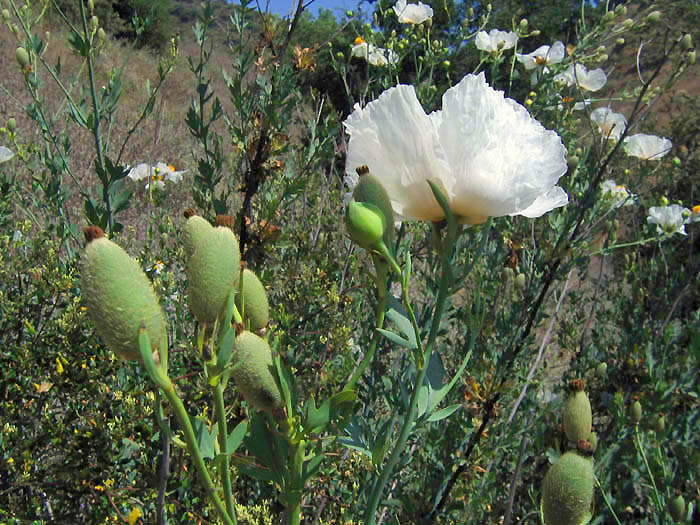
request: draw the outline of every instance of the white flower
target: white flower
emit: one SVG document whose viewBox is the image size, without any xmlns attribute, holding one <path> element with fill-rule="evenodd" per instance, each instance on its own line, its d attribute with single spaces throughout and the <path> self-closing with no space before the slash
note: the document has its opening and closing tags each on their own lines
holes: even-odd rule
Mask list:
<svg viewBox="0 0 700 525">
<path fill-rule="evenodd" d="M 516 54 L 518 61 L 522 63 L 526 70 L 530 70 L 548 65 L 560 63 L 564 59 L 565 53 L 565 47 L 561 41 L 556 41 L 551 47 L 546 45 L 541 46 L 534 51 L 528 54 Z"/>
<path fill-rule="evenodd" d="M 135 181 L 140 181 L 147 178 L 149 182 L 145 186 L 147 190 L 152 182 L 156 187 L 161 189 L 165 186 L 165 182 L 179 183 L 182 179 L 182 175 L 187 171 L 176 171 L 174 166 L 166 164 L 162 162 L 158 162 L 155 166 L 145 163 L 139 164 L 130 170 L 127 177 Z"/>
<path fill-rule="evenodd" d="M 150 269 L 154 273 L 160 275 L 164 267 L 164 263 L 159 260 L 154 263 Z"/>
<path fill-rule="evenodd" d="M 517 34 L 513 32 L 507 32 L 493 29 L 488 33 L 481 31 L 478 32 L 475 39 L 475 45 L 480 50 L 490 52 L 496 52 L 513 48 L 517 42 L 518 38 Z"/>
<path fill-rule="evenodd" d="M 641 133 L 626 137 L 624 143 L 625 150 L 628 155 L 640 158 L 646 160 L 658 160 L 666 155 L 672 149 L 672 143 L 669 139 Z"/>
<path fill-rule="evenodd" d="M 686 236 L 685 226 L 689 221 L 691 215 L 691 211 L 677 204 L 673 204 L 669 206 L 657 207 L 649 207 L 649 215 L 647 219 L 648 224 L 657 224 L 657 232 L 661 234 L 665 233 L 670 235 L 676 233 L 680 233 Z"/>
<path fill-rule="evenodd" d="M 636 196 L 628 191 L 623 185 L 618 185 L 613 179 L 609 179 L 602 182 L 601 189 L 603 197 L 612 201 L 612 207 L 617 208 L 630 205 L 634 203 Z"/>
<path fill-rule="evenodd" d="M 433 9 L 429 6 L 419 2 L 416 4 L 407 4 L 407 0 L 398 0 L 393 9 L 397 16 L 400 23 L 420 24 L 433 16 Z"/>
<path fill-rule="evenodd" d="M 577 86 L 584 90 L 593 91 L 598 91 L 607 83 L 607 77 L 603 69 L 599 68 L 594 70 L 588 71 L 583 64 L 578 63 L 572 64 L 563 72 L 558 74 L 554 77 L 554 81 L 570 86 Z"/>
<path fill-rule="evenodd" d="M 623 114 L 616 113 L 607 107 L 603 107 L 593 110 L 589 118 L 598 125 L 603 138 L 618 140 L 626 127 L 627 122 Z"/>
<path fill-rule="evenodd" d="M 461 223 L 476 224 L 484 221 L 490 216 L 517 215 L 536 217 L 568 202 L 568 196 L 556 183 L 567 170 L 564 147 L 558 135 L 546 129 L 529 115 L 524 107 L 488 86 L 483 73 L 477 76 L 469 75 L 443 95 L 443 109 L 427 116 L 417 98 L 413 87 L 404 85 L 389 89 L 363 109 L 357 105 L 344 124 L 350 136 L 345 171 L 349 175 L 365 164 L 384 186 L 400 219 L 438 221 L 444 219 L 444 214 L 427 183 L 429 179 L 445 193 L 452 210 Z"/>
<path fill-rule="evenodd" d="M 390 64 L 396 64 L 399 58 L 397 54 L 392 50 L 377 47 L 364 41 L 361 41 L 353 46 L 351 54 L 355 57 L 362 58 L 372 65 L 381 67 Z"/>
<path fill-rule="evenodd" d="M 14 157 L 15 153 L 13 152 L 8 148 L 4 146 L 0 146 L 0 163 L 3 163 L 8 161 Z"/>
</svg>

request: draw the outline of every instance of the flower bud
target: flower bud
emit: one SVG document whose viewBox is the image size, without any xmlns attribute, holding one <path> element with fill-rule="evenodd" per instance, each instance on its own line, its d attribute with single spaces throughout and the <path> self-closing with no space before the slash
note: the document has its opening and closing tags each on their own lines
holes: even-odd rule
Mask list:
<svg viewBox="0 0 700 525">
<path fill-rule="evenodd" d="M 606 362 L 602 362 L 597 365 L 596 370 L 596 376 L 602 379 L 604 379 L 607 375 L 607 366 L 608 366 Z"/>
<path fill-rule="evenodd" d="M 100 42 L 104 42 L 106 39 L 106 34 L 103 28 L 101 27 L 100 27 L 97 32 L 98 41 Z"/>
<path fill-rule="evenodd" d="M 370 250 L 374 248 L 382 239 L 386 226 L 384 217 L 380 209 L 376 206 L 370 203 L 351 201 L 346 208 L 345 219 L 346 228 L 351 239 L 365 249 Z"/>
<path fill-rule="evenodd" d="M 680 167 L 682 163 L 681 164 L 681 160 L 679 157 L 675 156 L 672 160 L 672 164 L 676 167 Z"/>
<path fill-rule="evenodd" d="M 637 424 L 641 421 L 642 417 L 642 408 L 641 404 L 638 400 L 634 400 L 629 409 L 630 418 L 633 423 Z"/>
<path fill-rule="evenodd" d="M 527 19 L 525 18 L 521 20 L 519 24 L 520 31 L 523 32 L 527 31 L 528 25 L 529 23 Z"/>
<path fill-rule="evenodd" d="M 588 523 L 590 517 L 594 491 L 594 483 L 593 462 L 576 451 L 566 451 L 550 468 L 546 475 L 542 485 L 542 495 L 541 508 L 543 521 L 548 525 L 557 524 L 579 524 Z"/>
<path fill-rule="evenodd" d="M 695 64 L 696 58 L 696 51 L 694 50 L 689 52 L 688 52 L 687 56 L 688 64 L 693 65 Z"/>
<path fill-rule="evenodd" d="M 661 205 L 664 206 L 668 206 L 669 204 L 668 198 L 666 196 L 662 196 L 660 199 Z"/>
<path fill-rule="evenodd" d="M 526 278 L 525 274 L 521 273 L 518 273 L 515 279 L 515 286 L 518 290 L 522 290 L 521 291 L 525 289 L 527 284 L 526 282 Z"/>
<path fill-rule="evenodd" d="M 451 62 L 448 60 L 446 60 L 442 62 L 443 66 L 443 67 L 448 68 L 451 66 Z"/>
<path fill-rule="evenodd" d="M 81 292 L 86 302 L 88 315 L 106 346 L 125 360 L 142 360 L 138 344 L 138 336 L 141 325 L 144 323 L 153 349 L 157 349 L 165 332 L 164 314 L 150 282 L 138 263 L 133 259 L 119 246 L 105 237 L 101 229 L 97 227 L 89 227 L 84 231 L 88 242 L 81 263 Z"/>
<path fill-rule="evenodd" d="M 624 29 L 630 29 L 634 24 L 635 23 L 633 19 L 629 19 L 629 18 L 623 21 L 622 25 Z"/>
<path fill-rule="evenodd" d="M 622 5 L 618 5 L 615 11 L 616 16 L 625 16 L 627 12 L 627 10 L 626 6 Z"/>
<path fill-rule="evenodd" d="M 99 25 L 99 20 L 97 16 L 95 15 L 93 15 L 90 20 L 90 24 L 92 29 L 92 31 L 96 31 Z"/>
<path fill-rule="evenodd" d="M 19 46 L 16 50 L 16 59 L 18 63 L 22 69 L 26 69 L 29 64 L 29 55 L 25 48 Z"/>
<path fill-rule="evenodd" d="M 362 202 L 371 204 L 375 206 L 380 210 L 384 217 L 384 233 L 383 237 L 385 245 L 390 248 L 393 243 L 394 227 L 394 214 L 392 205 L 386 190 L 377 177 L 371 174 L 366 166 L 362 166 L 356 169 L 359 176 L 359 180 L 353 191 L 353 200 L 357 202 Z"/>
<path fill-rule="evenodd" d="M 239 285 L 240 291 L 235 298 L 235 303 L 238 310 L 243 313 L 243 318 L 250 331 L 256 332 L 266 327 L 269 321 L 269 305 L 267 295 L 264 286 L 255 273 L 245 267 L 242 274 L 242 279 Z"/>
<path fill-rule="evenodd" d="M 5 22 L 9 22 L 9 21 L 11 17 L 10 13 L 8 9 L 2 9 L 2 17 Z"/>
<path fill-rule="evenodd" d="M 665 427 L 665 420 L 664 415 L 665 414 L 661 413 L 654 419 L 653 423 L 653 427 L 655 431 L 655 432 L 660 433 L 664 431 Z"/>
<path fill-rule="evenodd" d="M 598 61 L 601 62 L 606 62 L 609 58 L 608 54 L 605 54 L 605 53 L 598 56 Z"/>
<path fill-rule="evenodd" d="M 660 22 L 662 13 L 658 10 L 657 10 L 648 14 L 647 19 L 648 22 L 654 24 Z"/>
<path fill-rule="evenodd" d="M 668 506 L 668 510 L 674 522 L 684 522 L 686 517 L 687 512 L 686 507 L 686 503 L 682 495 L 679 492 L 675 497 L 671 499 Z"/>
<path fill-rule="evenodd" d="M 195 250 L 203 241 L 205 237 L 214 227 L 205 219 L 200 216 L 196 215 L 194 209 L 188 208 L 184 213 L 187 220 L 182 233 L 182 241 L 186 259 L 189 260 L 192 256 Z"/>
<path fill-rule="evenodd" d="M 687 33 L 681 38 L 680 45 L 683 50 L 687 50 L 693 47 L 692 42 L 692 38 L 691 34 Z"/>
<path fill-rule="evenodd" d="M 588 397 L 584 390 L 584 383 L 580 380 L 573 380 L 569 386 L 572 390 L 567 399 L 564 406 L 563 417 L 563 425 L 565 434 L 570 441 L 575 442 L 588 439 L 590 435 L 592 427 L 592 414 L 591 405 Z"/>
<path fill-rule="evenodd" d="M 620 38 L 616 39 L 616 45 L 621 46 L 623 46 L 625 43 L 625 39 L 623 38 Z"/>
<path fill-rule="evenodd" d="M 277 382 L 272 352 L 267 342 L 256 334 L 248 331 L 243 331 L 235 338 L 234 349 L 234 364 L 239 363 L 233 369 L 231 376 L 238 390 L 246 401 L 256 409 L 277 416 L 281 415 L 284 402 L 280 388 Z"/>
<path fill-rule="evenodd" d="M 90 12 L 94 11 L 95 7 L 94 2 L 94 0 L 88 0 L 88 7 L 90 11 Z"/>
<path fill-rule="evenodd" d="M 578 165 L 580 161 L 580 158 L 576 155 L 569 155 L 567 158 L 567 163 L 570 169 L 575 169 Z"/>
<path fill-rule="evenodd" d="M 607 23 L 612 22 L 615 18 L 615 13 L 611 11 L 609 11 L 603 15 L 602 20 L 603 23 Z"/>
<path fill-rule="evenodd" d="M 11 132 L 13 132 L 16 128 L 16 120 L 14 117 L 10 117 L 7 122 L 7 129 Z"/>
<path fill-rule="evenodd" d="M 503 268 L 502 273 L 502 279 L 507 282 L 511 281 L 514 277 L 515 276 L 514 271 L 511 267 L 507 266 Z"/>
<path fill-rule="evenodd" d="M 531 36 L 536 37 L 540 36 L 541 32 L 540 30 L 535 30 L 530 33 Z"/>
</svg>

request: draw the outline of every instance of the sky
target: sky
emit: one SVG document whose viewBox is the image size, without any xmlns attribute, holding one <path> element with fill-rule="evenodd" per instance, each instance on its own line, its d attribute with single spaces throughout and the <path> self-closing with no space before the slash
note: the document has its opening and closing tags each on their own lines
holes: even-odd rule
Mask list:
<svg viewBox="0 0 700 525">
<path fill-rule="evenodd" d="M 338 19 L 347 10 L 354 10 L 357 6 L 359 0 L 314 0 L 307 9 L 316 16 L 320 7 L 332 10 Z M 281 16 L 289 15 L 294 8 L 296 4 L 295 0 L 259 0 L 260 6 L 264 9 L 267 1 L 269 1 L 269 7 L 270 11 Z M 254 0 L 251 6 L 256 5 Z M 309 0 L 305 0 L 305 4 L 308 3 Z"/>
</svg>

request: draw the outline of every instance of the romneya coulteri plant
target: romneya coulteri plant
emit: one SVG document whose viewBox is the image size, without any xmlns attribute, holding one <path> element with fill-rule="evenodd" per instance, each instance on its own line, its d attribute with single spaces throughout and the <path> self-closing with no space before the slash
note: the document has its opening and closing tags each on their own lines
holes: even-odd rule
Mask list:
<svg viewBox="0 0 700 525">
<path fill-rule="evenodd" d="M 687 502 L 696 486 L 697 398 L 692 392 L 698 352 L 697 258 L 692 256 L 700 214 L 688 175 L 698 161 L 687 115 L 674 123 L 672 140 L 652 134 L 652 117 L 670 95 L 697 106 L 697 98 L 673 92 L 696 62 L 692 36 L 670 23 L 670 12 L 656 6 L 579 4 L 568 42 L 545 40 L 535 21 L 484 3 L 461 9 L 402 2 L 377 4 L 370 25 L 356 11 L 324 40 L 305 44 L 304 31 L 314 27 L 300 3 L 285 22 L 245 5 L 232 7 L 227 35 L 231 62 L 220 72 L 211 66 L 221 40 L 217 5 L 204 4 L 193 29 L 194 43 L 182 68 L 196 84 L 185 118 L 192 160 L 186 171 L 129 150 L 176 66 L 182 41 L 172 38 L 134 122 L 120 123 L 125 66 L 107 71 L 108 85 L 98 88 L 99 63 L 108 42 L 94 3 L 81 3 L 77 24 L 56 4 L 20 6 L 10 0 L 2 16 L 17 43 L 13 53 L 29 97 L 24 115 L 38 126 L 40 146 L 24 141 L 14 117 L 6 122 L 2 157 L 4 225 L 21 212 L 31 219 L 2 241 L 6 253 L 20 253 L 38 276 L 34 303 L 71 296 L 59 311 L 30 308 L 24 294 L 7 287 L 9 320 L 29 311 L 26 323 L 5 325 L 25 371 L 30 344 L 47 349 L 53 381 L 17 374 L 38 397 L 79 389 L 85 373 L 104 400 L 84 416 L 88 443 L 103 420 L 113 459 L 79 470 L 91 507 L 77 522 L 121 516 L 125 522 L 318 523 L 450 523 L 528 520 L 552 524 L 684 522 L 698 509 Z M 10 518 L 57 519 L 60 495 L 25 481 L 46 468 L 20 444 L 19 404 L 4 402 L 8 418 L 1 447 L 10 487 L 29 486 L 11 497 Z M 49 38 L 34 32 L 49 9 L 60 14 L 81 69 L 69 86 L 46 56 Z M 93 160 L 77 174 L 69 127 L 54 124 L 60 119 L 89 133 Z M 616 61 L 632 60 L 635 86 L 620 86 Z M 90 366 L 76 368 L 75 349 L 85 340 L 95 357 Z M 305 84 L 323 66 L 336 92 Z M 63 95 L 56 108 L 44 102 L 44 78 Z M 49 247 L 33 246 L 30 232 L 42 230 Z M 63 419 L 50 443 L 62 447 Z M 27 172 L 36 192 L 24 197 Z M 60 413 L 70 400 L 43 409 Z M 146 472 L 149 457 L 158 458 L 158 467 Z M 87 442 L 74 441 L 76 450 L 92 450 Z M 19 512 L 24 497 L 38 502 Z M 82 244 L 77 226 L 87 220 Z M 149 21 L 135 20 L 137 34 Z M 79 516 L 82 503 L 65 514 Z"/>
</svg>

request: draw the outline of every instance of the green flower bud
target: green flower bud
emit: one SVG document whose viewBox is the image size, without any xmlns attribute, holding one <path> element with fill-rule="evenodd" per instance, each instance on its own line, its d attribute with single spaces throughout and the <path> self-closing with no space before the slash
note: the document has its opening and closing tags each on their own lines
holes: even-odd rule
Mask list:
<svg viewBox="0 0 700 525">
<path fill-rule="evenodd" d="M 696 58 L 696 51 L 694 50 L 689 52 L 688 52 L 687 56 L 688 64 L 692 65 L 695 64 Z"/>
<path fill-rule="evenodd" d="M 604 54 L 599 55 L 598 57 L 598 61 L 601 62 L 606 62 L 609 58 L 608 54 L 602 53 Z"/>
<path fill-rule="evenodd" d="M 16 120 L 14 117 L 10 117 L 7 122 L 7 129 L 11 132 L 15 130 L 16 128 Z"/>
<path fill-rule="evenodd" d="M 240 274 L 240 255 L 238 241 L 232 231 L 227 227 L 219 226 L 205 233 L 196 246 L 188 265 L 189 306 L 194 316 L 202 323 L 213 323 L 220 315 L 225 306 L 229 294 L 238 283 Z"/>
<path fill-rule="evenodd" d="M 106 34 L 103 28 L 101 27 L 100 27 L 97 32 L 98 41 L 103 42 L 106 40 Z"/>
<path fill-rule="evenodd" d="M 159 302 L 148 278 L 137 262 L 133 259 L 119 246 L 105 237 L 101 229 L 97 227 L 89 227 L 84 231 L 88 241 L 81 263 L 81 293 L 87 303 L 87 314 L 94 324 L 97 332 L 107 346 L 124 360 L 142 360 L 137 340 L 140 328 L 144 322 L 153 350 L 157 349 L 165 332 L 164 316 Z"/>
<path fill-rule="evenodd" d="M 446 68 L 450 68 L 451 64 L 452 63 L 448 60 L 444 60 L 442 64 L 444 65 L 442 66 Z"/>
<path fill-rule="evenodd" d="M 502 277 L 504 281 L 508 282 L 514 278 L 514 271 L 511 267 L 507 266 L 503 268 L 502 273 Z"/>
<path fill-rule="evenodd" d="M 563 427 L 568 440 L 575 442 L 588 439 L 590 435 L 592 427 L 592 412 L 590 402 L 588 397 L 584 390 L 584 383 L 580 380 L 573 380 L 571 384 L 572 391 L 569 395 L 565 403 L 563 413 Z"/>
<path fill-rule="evenodd" d="M 540 30 L 535 30 L 530 33 L 531 36 L 536 37 L 540 36 L 541 32 Z"/>
<path fill-rule="evenodd" d="M 91 27 L 93 31 L 96 31 L 99 25 L 99 20 L 97 16 L 93 15 L 90 20 Z"/>
<path fill-rule="evenodd" d="M 604 14 L 602 18 L 603 23 L 607 23 L 612 22 L 615 18 L 615 13 L 611 11 L 608 12 Z"/>
<path fill-rule="evenodd" d="M 472 18 L 474 15 L 474 11 L 473 7 L 469 7 L 467 13 L 468 18 Z"/>
<path fill-rule="evenodd" d="M 656 433 L 661 433 L 664 431 L 665 427 L 665 420 L 664 415 L 665 414 L 661 413 L 654 419 L 653 423 L 653 427 Z"/>
<path fill-rule="evenodd" d="M 581 525 L 587 523 L 590 519 L 594 488 L 593 462 L 575 451 L 568 451 L 560 457 L 548 471 L 543 482 L 542 489 L 541 512 L 545 525 Z"/>
<path fill-rule="evenodd" d="M 641 404 L 639 400 L 635 400 L 630 406 L 629 411 L 631 421 L 635 424 L 637 424 L 641 421 L 642 417 L 642 408 Z"/>
<path fill-rule="evenodd" d="M 523 18 L 525 19 L 520 20 L 519 24 L 519 28 L 521 32 L 523 32 L 527 31 L 528 25 L 529 23 L 527 18 Z"/>
<path fill-rule="evenodd" d="M 661 15 L 662 15 L 661 11 L 657 10 L 648 14 L 647 19 L 648 22 L 653 24 L 658 23 L 661 19 Z"/>
<path fill-rule="evenodd" d="M 681 38 L 680 45 L 683 50 L 687 50 L 692 48 L 693 47 L 691 34 L 687 33 Z"/>
<path fill-rule="evenodd" d="M 607 366 L 608 366 L 606 362 L 602 362 L 597 365 L 597 366 L 595 371 L 598 378 L 604 379 L 607 375 Z"/>
<path fill-rule="evenodd" d="M 24 69 L 29 65 L 29 55 L 27 51 L 22 47 L 18 47 L 16 50 L 16 59 L 19 65 Z"/>
<path fill-rule="evenodd" d="M 518 273 L 515 279 L 515 286 L 518 290 L 522 290 L 521 291 L 525 289 L 527 284 L 525 274 L 521 273 Z"/>
<path fill-rule="evenodd" d="M 620 38 L 616 39 L 616 45 L 621 46 L 623 46 L 625 43 L 625 39 L 623 38 Z"/>
<path fill-rule="evenodd" d="M 580 158 L 576 155 L 569 155 L 567 158 L 567 163 L 569 168 L 571 169 L 575 169 L 578 165 L 580 161 Z"/>
<path fill-rule="evenodd" d="M 671 499 L 668 505 L 668 511 L 675 523 L 684 522 L 686 517 L 687 511 L 686 503 L 682 495 L 679 492 L 675 497 Z"/>
<path fill-rule="evenodd" d="M 240 285 L 240 292 L 236 295 L 235 302 L 238 310 L 243 313 L 244 323 L 247 322 L 249 331 L 256 332 L 266 327 L 269 321 L 269 305 L 267 295 L 263 285 L 255 273 L 245 267 L 242 274 L 242 279 Z"/>
<path fill-rule="evenodd" d="M 380 210 L 384 217 L 384 232 L 383 239 L 386 246 L 391 250 L 393 244 L 394 228 L 394 214 L 392 205 L 386 190 L 379 180 L 375 176 L 371 174 L 366 166 L 362 166 L 357 169 L 359 180 L 353 191 L 352 197 L 354 201 L 372 204 Z"/>
<path fill-rule="evenodd" d="M 281 416 L 284 403 L 282 394 L 276 378 L 275 367 L 271 349 L 266 341 L 254 333 L 247 331 L 243 331 L 236 337 L 234 347 L 234 364 L 239 363 L 234 368 L 231 376 L 242 396 L 249 404 L 258 410 L 269 413 L 277 417 Z"/>
<path fill-rule="evenodd" d="M 351 201 L 346 208 L 345 219 L 346 228 L 351 239 L 365 249 L 370 250 L 374 248 L 382 239 L 385 228 L 385 220 L 381 211 L 377 207 L 370 203 L 366 203 Z"/>
<path fill-rule="evenodd" d="M 9 21 L 11 17 L 10 13 L 8 9 L 3 9 L 2 12 L 2 17 L 5 22 L 9 22 Z"/>
<path fill-rule="evenodd" d="M 88 7 L 90 11 L 90 12 L 94 11 L 95 6 L 94 4 L 94 0 L 88 0 Z"/>
<path fill-rule="evenodd" d="M 185 257 L 189 260 L 197 247 L 201 244 L 206 235 L 214 228 L 208 221 L 200 216 L 196 215 L 194 209 L 188 208 L 185 212 L 185 216 L 187 220 L 182 233 L 182 238 Z"/>
<path fill-rule="evenodd" d="M 615 10 L 615 14 L 618 16 L 625 16 L 627 12 L 627 10 L 626 6 L 622 5 L 618 5 L 616 9 Z"/>
<path fill-rule="evenodd" d="M 661 205 L 664 206 L 668 206 L 669 204 L 668 198 L 666 196 L 662 196 L 660 199 Z"/>
<path fill-rule="evenodd" d="M 624 29 L 628 30 L 632 27 L 634 26 L 634 20 L 628 18 L 623 21 L 622 25 Z"/>
</svg>

